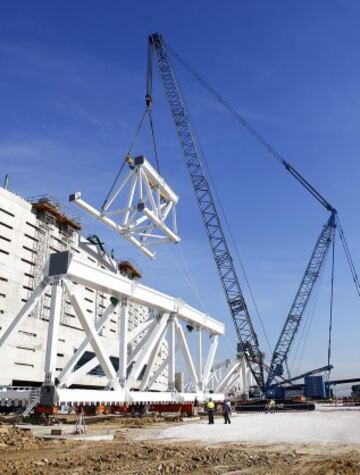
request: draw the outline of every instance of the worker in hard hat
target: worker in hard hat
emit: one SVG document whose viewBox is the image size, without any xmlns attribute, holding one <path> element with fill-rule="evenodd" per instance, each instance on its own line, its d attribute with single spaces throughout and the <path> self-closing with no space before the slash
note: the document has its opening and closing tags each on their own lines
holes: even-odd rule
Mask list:
<svg viewBox="0 0 360 475">
<path fill-rule="evenodd" d="M 206 406 L 208 414 L 208 418 L 209 422 L 207 423 L 211 424 L 214 424 L 214 417 L 215 405 L 211 398 L 209 398 L 209 400 Z"/>
<path fill-rule="evenodd" d="M 230 416 L 231 412 L 231 403 L 229 399 L 225 399 L 224 402 L 223 409 L 224 423 L 227 424 L 231 424 Z"/>
<path fill-rule="evenodd" d="M 274 399 L 270 399 L 272 400 L 268 401 L 267 408 L 267 413 L 273 413 L 275 412 L 276 404 L 275 400 Z"/>
</svg>

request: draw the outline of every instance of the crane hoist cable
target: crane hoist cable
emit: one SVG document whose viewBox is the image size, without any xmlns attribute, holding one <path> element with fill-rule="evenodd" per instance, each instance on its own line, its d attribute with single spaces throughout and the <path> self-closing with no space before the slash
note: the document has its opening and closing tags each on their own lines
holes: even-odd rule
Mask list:
<svg viewBox="0 0 360 475">
<path fill-rule="evenodd" d="M 315 313 L 318 304 L 320 291 L 323 281 L 328 257 L 326 257 L 324 264 L 321 268 L 319 277 L 317 280 L 316 286 L 313 293 L 307 314 L 304 322 L 303 327 L 296 350 L 294 353 L 293 361 L 291 365 L 291 371 L 299 374 L 310 334 L 311 329 Z"/>
<path fill-rule="evenodd" d="M 124 158 L 122 162 L 119 170 L 117 174 L 103 203 L 102 208 L 103 209 L 104 209 L 108 201 L 123 170 L 126 163 L 128 163 L 131 158 L 131 154 L 136 142 L 139 135 L 144 122 L 145 118 L 149 110 L 147 106 L 141 117 L 139 122 L 133 139 L 127 153 Z"/>
<path fill-rule="evenodd" d="M 239 250 L 236 244 L 232 230 L 219 194 L 208 163 L 205 152 L 198 136 L 196 127 L 188 106 L 184 92 L 180 84 L 177 84 L 187 111 L 192 127 L 192 131 L 196 139 L 201 156 L 202 161 L 205 166 L 207 173 L 210 182 L 218 203 L 220 211 L 224 220 L 225 226 L 227 229 L 231 244 L 235 252 L 236 257 L 245 281 L 252 302 L 258 319 L 265 339 L 271 355 L 272 349 L 268 335 L 264 324 L 263 319 L 256 301 L 254 295 L 250 282 L 241 259 Z"/>
<path fill-rule="evenodd" d="M 287 171 L 322 205 L 330 212 L 336 211 L 327 199 L 311 185 L 309 181 L 304 178 L 268 141 L 218 92 L 193 68 L 170 46 L 166 42 L 165 47 L 183 67 L 222 105 L 258 142 L 262 144 L 265 148 L 278 162 L 282 164 Z M 340 237 L 357 292 L 360 298 L 360 282 L 351 254 L 350 250 L 341 225 L 338 214 L 337 215 L 338 230 Z"/>
<path fill-rule="evenodd" d="M 254 138 L 264 146 L 267 151 L 301 184 L 316 199 L 330 212 L 334 211 L 334 207 L 326 200 L 324 196 L 313 187 L 308 180 L 307 180 L 257 131 L 225 98 L 218 92 L 193 68 L 166 42 L 165 47 L 184 68 L 216 99 Z"/>
<path fill-rule="evenodd" d="M 215 203 L 211 187 L 206 176 L 190 121 L 166 50 L 163 45 L 162 38 L 159 33 L 154 33 L 149 36 L 149 44 L 153 48 L 161 81 L 174 123 L 179 142 L 195 195 L 215 263 L 234 325 L 238 342 L 238 356 L 246 360 L 256 383 L 262 390 L 264 383 L 263 355 L 260 349 L 258 340 L 238 278 Z"/>
<path fill-rule="evenodd" d="M 142 129 L 145 119 L 148 115 L 150 127 L 153 147 L 154 155 L 156 162 L 156 167 L 159 174 L 160 172 L 158 149 L 156 139 L 155 130 L 153 122 L 151 108 L 152 110 L 152 67 L 149 68 L 149 58 L 146 78 L 145 109 L 141 116 L 140 120 L 136 129 L 134 137 L 117 174 L 103 203 L 102 209 L 104 209 L 111 196 L 115 186 L 124 168 L 125 164 L 131 162 L 131 154 Z M 151 56 L 151 52 L 147 54 Z M 151 58 L 150 63 L 151 65 Z"/>
<path fill-rule="evenodd" d="M 131 160 L 131 154 L 142 129 L 146 116 L 149 117 L 150 128 L 157 171 L 160 173 L 158 150 L 154 126 L 151 112 L 152 106 L 152 48 L 148 47 L 147 67 L 146 76 L 145 108 L 144 112 L 142 114 L 133 139 L 118 172 L 102 205 L 102 209 L 104 209 L 111 196 L 117 182 L 124 168 L 125 164 Z"/>
<path fill-rule="evenodd" d="M 331 362 L 332 340 L 333 317 L 334 297 L 334 289 L 335 267 L 335 233 L 334 233 L 332 245 L 332 256 L 331 269 L 330 292 L 330 300 L 329 319 L 328 342 L 328 365 L 330 368 Z M 330 375 L 330 369 L 328 373 Z"/>
<path fill-rule="evenodd" d="M 312 186 L 310 182 L 291 165 L 254 127 L 219 93 L 193 68 L 170 46 L 166 42 L 165 47 L 182 66 L 222 105 L 259 143 L 263 145 L 268 152 L 313 196 L 317 201 L 329 211 L 336 214 L 337 227 L 346 257 L 358 296 L 360 297 L 360 281 L 354 263 L 347 241 L 336 210 L 322 194 Z M 329 351 L 331 357 L 331 336 L 329 333 Z"/>
<path fill-rule="evenodd" d="M 338 215 L 337 217 L 337 223 L 339 234 L 348 264 L 350 269 L 355 286 L 358 295 L 360 298 L 360 283 L 359 279 L 350 251 L 347 241 L 345 237 L 343 229 Z"/>
<path fill-rule="evenodd" d="M 230 240 L 232 246 L 235 252 L 235 255 L 244 278 L 245 283 L 247 288 L 259 322 L 270 353 L 271 354 L 273 350 L 271 346 L 270 342 L 263 320 L 261 313 L 258 306 L 246 271 L 241 258 L 239 250 L 237 245 L 224 207 L 216 186 L 207 160 L 201 144 L 198 139 L 197 140 L 208 175 L 210 181 L 216 197 L 219 204 L 219 208 L 223 217 L 224 221 Z M 194 132 L 197 137 L 195 129 L 193 125 Z"/>
</svg>

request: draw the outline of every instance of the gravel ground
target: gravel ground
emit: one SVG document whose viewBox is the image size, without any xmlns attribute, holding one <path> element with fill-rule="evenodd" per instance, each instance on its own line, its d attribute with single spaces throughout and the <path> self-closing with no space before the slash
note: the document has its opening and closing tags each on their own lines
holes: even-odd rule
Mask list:
<svg viewBox="0 0 360 475">
<path fill-rule="evenodd" d="M 115 441 L 92 442 L 86 441 L 45 441 L 34 438 L 30 432 L 12 428 L 6 425 L 0 426 L 0 475 L 86 475 L 175 474 L 200 475 L 204 474 L 225 475 L 360 475 L 360 444 L 347 445 L 310 443 L 304 444 L 265 443 L 239 443 L 239 435 L 236 443 L 224 442 L 224 434 L 228 436 L 230 432 L 244 427 L 244 420 L 256 422 L 257 430 L 261 430 L 261 423 L 266 420 L 257 415 L 235 417 L 232 426 L 223 426 L 218 418 L 214 426 L 210 427 L 205 423 L 190 423 L 169 425 L 156 423 L 152 424 L 150 420 L 142 426 L 136 421 L 116 424 L 115 419 L 110 422 L 102 421 L 98 424 L 101 431 L 106 427 L 115 432 Z M 267 420 L 275 427 L 279 425 L 278 421 L 282 420 L 282 432 L 294 430 L 283 425 L 287 418 L 277 414 L 268 416 Z M 175 435 L 183 435 L 189 431 L 200 440 L 202 431 L 204 435 L 201 441 L 181 441 Z M 291 420 L 297 425 L 303 420 L 305 415 L 297 416 Z M 147 440 L 139 440 L 140 435 Z M 171 440 L 167 434 L 172 433 Z M 92 425 L 91 432 L 96 429 Z"/>
</svg>

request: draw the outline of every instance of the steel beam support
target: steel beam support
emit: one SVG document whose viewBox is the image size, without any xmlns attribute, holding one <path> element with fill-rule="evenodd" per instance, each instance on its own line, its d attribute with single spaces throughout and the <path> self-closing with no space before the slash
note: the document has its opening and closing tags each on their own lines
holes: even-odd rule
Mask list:
<svg viewBox="0 0 360 475">
<path fill-rule="evenodd" d="M 51 279 L 46 276 L 35 288 L 32 293 L 30 297 L 18 313 L 14 320 L 10 324 L 0 339 L 0 350 L 2 349 L 9 338 L 13 333 L 15 333 L 18 327 L 23 320 L 28 317 L 37 304 L 43 293 L 48 284 L 50 283 Z"/>
<path fill-rule="evenodd" d="M 201 328 L 197 326 L 196 333 L 196 337 L 197 343 L 196 341 L 197 359 L 197 373 L 199 384 L 199 390 L 203 390 L 203 371 L 202 340 L 202 335 Z"/>
<path fill-rule="evenodd" d="M 176 362 L 175 358 L 176 332 L 176 327 L 175 323 L 174 316 L 171 316 L 168 324 L 169 328 L 168 337 L 168 387 L 169 391 L 175 391 L 175 371 Z"/>
<path fill-rule="evenodd" d="M 147 363 L 145 372 L 141 382 L 139 390 L 141 391 L 148 390 L 149 388 L 149 383 L 151 372 L 152 371 L 155 359 L 156 358 L 165 339 L 165 333 L 167 328 L 165 326 L 165 328 L 157 343 L 154 347 L 150 355 Z"/>
<path fill-rule="evenodd" d="M 91 345 L 97 357 L 98 361 L 104 372 L 110 384 L 116 386 L 116 373 L 110 359 L 106 353 L 100 338 L 92 323 L 88 321 L 82 309 L 74 288 L 75 286 L 67 280 L 64 280 L 65 285 L 72 305 L 83 329 L 86 335 L 91 338 Z"/>
<path fill-rule="evenodd" d="M 218 345 L 218 335 L 211 335 L 211 338 L 209 351 L 205 364 L 203 372 L 203 378 L 202 376 L 204 390 L 207 388 L 209 379 L 210 372 L 213 365 Z"/>
<path fill-rule="evenodd" d="M 80 198 L 80 194 L 76 192 L 75 196 L 79 196 L 73 200 L 76 204 L 90 215 L 100 221 L 111 229 L 117 233 L 119 233 L 120 229 L 120 225 L 108 217 L 104 215 L 93 207 Z M 123 237 L 129 241 L 137 248 L 147 257 L 154 260 L 154 254 L 152 253 L 135 238 L 130 235 L 126 235 L 122 234 L 122 238 Z"/>
<path fill-rule="evenodd" d="M 218 392 L 223 391 L 223 390 L 226 386 L 227 383 L 230 379 L 234 373 L 236 371 L 239 369 L 240 365 L 241 364 L 239 360 L 236 360 L 231 366 L 227 372 L 224 377 L 218 384 L 215 388 L 215 392 Z"/>
<path fill-rule="evenodd" d="M 126 375 L 127 371 L 128 355 L 128 322 L 129 318 L 128 305 L 128 299 L 122 299 L 121 303 L 119 323 L 119 365 L 118 374 L 120 386 L 124 388 L 126 385 Z"/>
<path fill-rule="evenodd" d="M 69 256 L 63 256 L 70 261 L 66 275 L 68 278 L 88 287 L 94 287 L 106 293 L 110 293 L 120 299 L 126 297 L 136 302 L 153 308 L 165 313 L 175 314 L 182 320 L 186 321 L 194 326 L 199 326 L 203 329 L 215 334 L 224 335 L 224 325 L 220 322 L 190 306 L 181 300 L 170 296 L 143 285 L 137 282 L 132 281 L 125 277 L 97 267 L 92 266 L 78 259 L 73 254 Z"/>
<path fill-rule="evenodd" d="M 151 317 L 144 321 L 145 322 L 140 323 L 134 328 L 130 331 L 128 333 L 128 343 L 130 343 L 142 333 L 147 330 L 150 326 L 154 324 L 154 319 L 155 318 Z"/>
<path fill-rule="evenodd" d="M 57 351 L 58 337 L 58 333 L 60 322 L 63 290 L 61 281 L 58 279 L 54 279 L 51 288 L 51 297 L 49 321 L 48 328 L 46 349 L 45 358 L 45 379 L 44 384 L 47 385 L 54 384 L 55 380 L 55 374 Z"/>
<path fill-rule="evenodd" d="M 199 382 L 198 377 L 196 373 L 195 367 L 191 356 L 184 332 L 182 327 L 178 321 L 177 317 L 173 320 L 175 320 L 176 331 L 178 336 L 180 347 L 182 351 L 186 366 L 189 372 L 190 377 L 192 380 L 194 385 L 197 390 L 199 389 Z"/>
<path fill-rule="evenodd" d="M 128 386 L 130 388 L 132 384 L 136 383 L 138 377 L 147 362 L 152 351 L 162 336 L 167 324 L 169 316 L 168 314 L 163 314 L 160 319 L 160 320 L 153 331 L 151 339 L 144 345 L 142 350 L 136 360 L 134 365 L 131 370 L 127 380 Z"/>
<path fill-rule="evenodd" d="M 153 333 L 155 330 L 158 322 L 155 318 L 149 327 L 147 332 L 140 341 L 134 349 L 133 349 L 128 357 L 128 367 L 134 362 L 138 355 L 153 335 Z"/>
<path fill-rule="evenodd" d="M 90 343 L 92 339 L 91 336 L 86 336 L 74 354 L 70 359 L 58 377 L 59 385 L 62 386 L 67 386 L 73 382 L 76 378 L 77 372 L 72 372 L 74 367 L 80 359 L 84 353 L 87 347 Z M 105 310 L 101 318 L 95 322 L 95 329 L 98 334 L 106 322 L 112 314 L 116 306 L 110 304 Z M 97 361 L 94 367 L 98 365 Z"/>
</svg>

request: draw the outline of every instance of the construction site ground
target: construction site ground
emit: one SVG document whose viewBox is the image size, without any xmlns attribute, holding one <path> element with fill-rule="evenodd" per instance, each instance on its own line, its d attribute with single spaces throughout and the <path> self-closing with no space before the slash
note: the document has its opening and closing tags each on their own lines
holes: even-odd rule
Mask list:
<svg viewBox="0 0 360 475">
<path fill-rule="evenodd" d="M 224 425 L 221 417 L 216 418 L 214 426 L 209 426 L 205 418 L 195 421 L 183 422 L 177 419 L 100 417 L 87 419 L 86 434 L 110 434 L 114 436 L 113 440 L 96 441 L 82 440 L 44 440 L 40 437 L 50 433 L 51 427 L 34 426 L 34 431 L 13 428 L 5 417 L 0 424 L 0 475 L 7 475 L 76 475 L 99 474 L 113 475 L 126 474 L 151 474 L 176 473 L 198 475 L 202 474 L 281 475 L 297 475 L 314 474 L 329 475 L 342 474 L 351 475 L 360 474 L 360 412 L 341 412 L 319 413 L 315 412 L 291 414 L 242 414 L 233 416 L 231 426 Z M 65 432 L 71 433 L 74 422 L 70 416 L 63 426 Z"/>
</svg>

